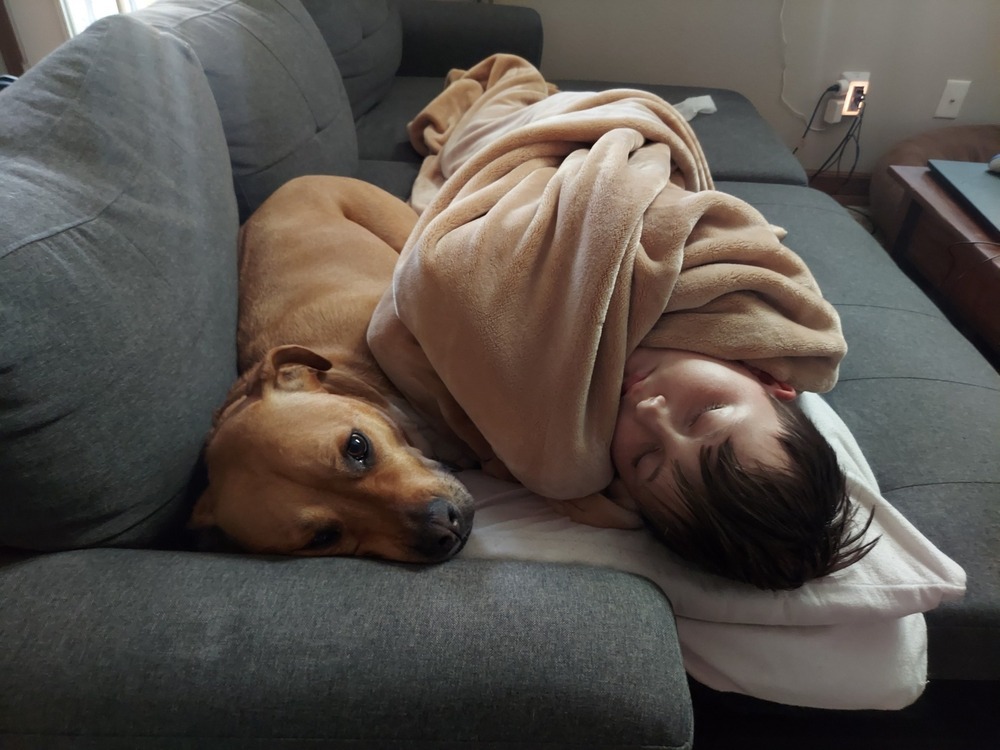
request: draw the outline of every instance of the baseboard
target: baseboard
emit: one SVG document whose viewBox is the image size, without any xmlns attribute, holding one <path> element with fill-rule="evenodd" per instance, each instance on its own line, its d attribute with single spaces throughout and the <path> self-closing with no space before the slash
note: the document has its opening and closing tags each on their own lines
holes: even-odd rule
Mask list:
<svg viewBox="0 0 1000 750">
<path fill-rule="evenodd" d="M 809 182 L 810 186 L 829 195 L 842 205 L 869 206 L 869 189 L 871 178 L 871 174 L 824 172 L 817 176 L 813 172 L 809 172 Z"/>
</svg>

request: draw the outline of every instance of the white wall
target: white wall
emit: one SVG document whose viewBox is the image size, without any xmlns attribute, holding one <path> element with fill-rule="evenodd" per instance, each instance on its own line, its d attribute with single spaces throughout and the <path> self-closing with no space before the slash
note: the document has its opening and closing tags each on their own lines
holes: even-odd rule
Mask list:
<svg viewBox="0 0 1000 750">
<path fill-rule="evenodd" d="M 869 172 L 875 160 L 902 137 L 936 127 L 962 123 L 1000 123 L 1000 0 L 786 0 L 784 7 L 785 50 L 779 20 L 783 0 L 495 0 L 500 4 L 531 6 L 540 12 L 546 30 L 542 72 L 548 77 L 714 86 L 737 90 L 747 96 L 790 146 L 797 144 L 805 124 L 781 102 L 783 59 L 787 59 L 785 98 L 800 112 L 808 116 L 821 92 L 846 70 L 870 71 L 871 81 L 858 171 Z M 847 131 L 848 118 L 823 133 L 811 133 L 798 155 L 806 168 L 817 168 Z M 973 80 L 958 120 L 933 119 L 946 79 Z"/>
<path fill-rule="evenodd" d="M 24 55 L 26 68 L 34 65 L 47 54 L 68 39 L 68 32 L 63 16 L 59 0 L 3 0 L 6 6 Z"/>
</svg>

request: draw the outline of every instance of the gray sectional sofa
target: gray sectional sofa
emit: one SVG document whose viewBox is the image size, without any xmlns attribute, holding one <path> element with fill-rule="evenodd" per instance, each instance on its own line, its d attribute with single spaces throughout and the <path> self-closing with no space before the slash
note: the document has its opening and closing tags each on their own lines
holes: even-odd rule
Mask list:
<svg viewBox="0 0 1000 750">
<path fill-rule="evenodd" d="M 404 123 L 440 89 L 444 72 L 503 50 L 540 62 L 543 34 L 537 14 L 524 8 L 430 0 L 165 0 L 145 11 L 100 22 L 50 55 L 0 95 L 0 690 L 0 746 L 7 748 L 666 748 L 985 747 L 1000 734 L 995 712 L 1000 696 L 1000 376 L 844 209 L 807 186 L 802 168 L 743 96 L 725 90 L 648 86 L 670 101 L 710 92 L 719 112 L 693 120 L 719 188 L 745 199 L 790 232 L 788 244 L 810 263 L 826 295 L 839 309 L 850 348 L 838 387 L 827 396 L 864 448 L 886 497 L 969 575 L 967 596 L 928 613 L 930 685 L 917 703 L 899 712 L 836 712 L 783 706 L 707 689 L 684 675 L 669 602 L 648 580 L 612 570 L 576 565 L 457 559 L 439 566 L 418 567 L 355 559 L 278 559 L 194 552 L 183 523 L 202 481 L 198 454 L 212 415 L 235 375 L 236 238 L 239 222 L 285 180 L 306 173 L 348 174 L 367 179 L 405 198 L 420 163 L 405 138 Z M 609 82 L 555 81 L 565 89 L 608 88 Z"/>
</svg>

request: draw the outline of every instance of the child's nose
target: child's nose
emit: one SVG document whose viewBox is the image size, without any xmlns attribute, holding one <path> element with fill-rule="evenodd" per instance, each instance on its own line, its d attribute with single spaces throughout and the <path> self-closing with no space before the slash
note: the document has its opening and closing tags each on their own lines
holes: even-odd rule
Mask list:
<svg viewBox="0 0 1000 750">
<path fill-rule="evenodd" d="M 640 424 L 659 439 L 673 437 L 674 431 L 670 417 L 670 410 L 663 395 L 657 395 L 640 401 L 636 406 L 636 417 Z"/>
</svg>

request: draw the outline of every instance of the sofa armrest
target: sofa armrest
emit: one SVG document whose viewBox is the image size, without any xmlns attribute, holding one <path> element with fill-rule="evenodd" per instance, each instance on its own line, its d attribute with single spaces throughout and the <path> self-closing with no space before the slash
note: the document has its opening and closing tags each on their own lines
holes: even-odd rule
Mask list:
<svg viewBox="0 0 1000 750">
<path fill-rule="evenodd" d="M 427 76 L 442 77 L 452 68 L 468 68 L 491 54 L 502 52 L 520 55 L 538 67 L 541 60 L 543 41 L 542 22 L 536 10 L 524 7 L 439 0 L 399 0 L 403 32 L 402 61 L 397 74 L 403 76 Z"/>
</svg>

